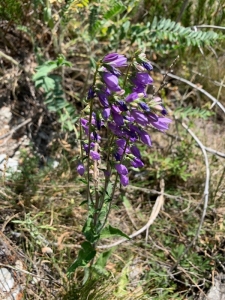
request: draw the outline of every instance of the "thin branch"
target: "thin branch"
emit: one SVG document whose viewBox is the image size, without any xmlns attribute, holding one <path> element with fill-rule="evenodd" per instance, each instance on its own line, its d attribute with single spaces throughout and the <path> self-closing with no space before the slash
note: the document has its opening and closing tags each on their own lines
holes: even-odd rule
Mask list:
<svg viewBox="0 0 225 300">
<path fill-rule="evenodd" d="M 199 226 L 196 234 L 194 238 L 193 244 L 194 244 L 198 237 L 203 224 L 206 213 L 206 212 L 208 205 L 209 190 L 210 174 L 209 163 L 207 154 L 204 146 L 194 133 L 188 127 L 183 121 L 182 124 L 183 128 L 184 127 L 197 143 L 201 149 L 204 156 L 206 169 L 205 187 L 204 192 L 203 198 L 204 204 L 203 210 Z"/>
<path fill-rule="evenodd" d="M 182 259 L 188 252 L 190 249 L 195 243 L 198 238 L 200 232 L 203 224 L 206 213 L 206 212 L 208 205 L 209 188 L 210 174 L 209 163 L 206 151 L 204 146 L 194 133 L 190 130 L 186 124 L 182 122 L 182 126 L 184 127 L 197 143 L 201 149 L 204 156 L 206 169 L 206 173 L 205 186 L 203 198 L 203 205 L 204 203 L 201 219 L 198 228 L 193 240 L 192 241 L 186 248 L 185 250 L 179 258 L 176 263 L 170 270 L 172 272 L 178 265 Z"/>
<path fill-rule="evenodd" d="M 205 90 L 199 87 L 195 84 L 181 77 L 174 75 L 170 73 L 167 73 L 167 76 L 175 79 L 185 83 L 188 85 L 189 85 L 196 89 L 207 96 L 209 99 L 213 101 L 213 104 L 217 104 L 225 114 L 225 108 L 218 100 Z M 163 75 L 163 72 L 162 73 Z"/>
</svg>

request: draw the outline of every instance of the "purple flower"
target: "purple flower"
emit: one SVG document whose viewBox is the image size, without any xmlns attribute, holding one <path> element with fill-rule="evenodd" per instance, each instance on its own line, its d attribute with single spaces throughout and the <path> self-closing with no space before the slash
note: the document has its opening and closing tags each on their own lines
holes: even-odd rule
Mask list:
<svg viewBox="0 0 225 300">
<path fill-rule="evenodd" d="M 158 116 L 155 114 L 151 112 L 147 113 L 146 115 L 150 123 L 155 122 L 159 121 L 158 120 Z"/>
<path fill-rule="evenodd" d="M 98 113 L 96 114 L 97 113 L 93 113 L 94 120 L 94 124 L 95 124 L 98 130 L 100 130 L 102 125 L 102 123 L 100 117 Z"/>
<path fill-rule="evenodd" d="M 131 163 L 132 166 L 136 168 L 143 167 L 144 165 L 144 164 L 139 158 L 135 157 Z"/>
<path fill-rule="evenodd" d="M 117 101 L 119 108 L 121 111 L 128 111 L 127 105 L 126 105 L 124 101 L 120 100 L 118 101 Z"/>
<path fill-rule="evenodd" d="M 127 186 L 129 183 L 129 178 L 125 175 L 120 175 L 120 182 L 123 186 Z"/>
<path fill-rule="evenodd" d="M 91 150 L 90 153 L 91 158 L 94 160 L 99 160 L 100 158 L 100 154 L 98 152 Z"/>
<path fill-rule="evenodd" d="M 106 108 L 110 106 L 109 105 L 108 98 L 106 98 L 110 95 L 109 90 L 108 92 L 106 88 L 105 90 L 100 90 L 96 92 L 98 96 L 100 102 L 102 106 Z"/>
<path fill-rule="evenodd" d="M 148 73 L 140 72 L 138 72 L 132 80 L 133 83 L 137 86 L 144 86 L 148 84 L 152 84 L 153 83 L 153 79 L 151 77 Z"/>
<path fill-rule="evenodd" d="M 163 116 L 167 115 L 167 113 L 166 109 L 162 106 L 162 110 L 161 113 Z"/>
<path fill-rule="evenodd" d="M 145 98 L 147 96 L 146 89 L 146 85 L 142 85 L 140 84 L 137 86 L 133 87 L 132 92 L 135 93 L 135 92 L 139 94 L 143 94 Z"/>
<path fill-rule="evenodd" d="M 102 171 L 104 172 L 104 174 L 105 178 L 109 178 L 111 174 L 111 172 L 107 170 Z"/>
<path fill-rule="evenodd" d="M 150 112 L 150 108 L 148 106 L 145 102 L 140 102 L 139 105 L 141 108 L 147 112 Z"/>
<path fill-rule="evenodd" d="M 118 139 L 116 142 L 117 146 L 123 149 L 124 149 L 126 144 L 126 140 L 124 139 Z"/>
<path fill-rule="evenodd" d="M 156 128 L 159 130 L 164 131 L 168 130 L 168 128 L 169 124 L 173 121 L 171 119 L 163 117 L 159 117 L 157 122 L 152 122 L 151 124 Z"/>
<path fill-rule="evenodd" d="M 127 175 L 128 173 L 128 171 L 125 165 L 121 164 L 116 164 L 115 167 L 117 171 L 120 175 Z"/>
<path fill-rule="evenodd" d="M 106 108 L 102 110 L 102 116 L 106 121 L 109 117 L 111 112 L 111 109 L 110 108 Z"/>
<path fill-rule="evenodd" d="M 145 62 L 142 62 L 143 67 L 148 71 L 152 71 L 153 70 L 153 66 L 149 63 L 151 62 L 149 62 L 143 61 Z"/>
<path fill-rule="evenodd" d="M 116 161 L 120 161 L 121 160 L 121 156 L 117 151 L 115 154 L 114 152 L 114 156 L 116 160 Z"/>
<path fill-rule="evenodd" d="M 83 144 L 83 147 L 86 153 L 87 156 L 88 154 L 88 144 Z M 95 145 L 92 141 L 90 144 L 90 149 L 93 149 Z"/>
<path fill-rule="evenodd" d="M 105 65 L 107 64 L 104 65 L 107 70 L 114 75 L 118 77 L 121 76 L 121 72 L 111 65 Z"/>
<path fill-rule="evenodd" d="M 125 98 L 126 103 L 127 102 L 131 102 L 139 98 L 139 96 L 137 92 L 134 92 L 130 94 Z"/>
<path fill-rule="evenodd" d="M 94 98 L 95 94 L 95 92 L 93 87 L 92 85 L 89 89 L 87 99 L 89 100 Z"/>
<path fill-rule="evenodd" d="M 83 175 L 85 171 L 85 169 L 83 163 L 79 162 L 78 166 L 77 167 L 77 171 L 79 174 L 79 175 L 83 176 Z"/>
<path fill-rule="evenodd" d="M 123 116 L 122 115 L 117 113 L 118 112 L 112 111 L 112 116 L 116 124 L 116 125 L 121 126 L 124 124 Z"/>
<path fill-rule="evenodd" d="M 138 158 L 141 159 L 141 157 L 140 150 L 134 145 L 130 147 L 130 150 L 133 155 Z"/>
<path fill-rule="evenodd" d="M 83 128 L 86 134 L 87 136 L 89 132 L 89 130 L 88 121 L 85 119 L 84 118 L 80 118 L 81 125 Z"/>
<path fill-rule="evenodd" d="M 121 55 L 117 53 L 111 53 L 107 55 L 103 58 L 103 63 L 107 63 L 114 67 L 122 67 L 127 66 L 127 58 L 123 55 Z"/>
<path fill-rule="evenodd" d="M 94 131 L 95 132 L 91 132 L 90 138 L 92 139 L 90 140 L 93 140 L 97 142 L 100 142 L 101 140 L 101 136 Z"/>
<path fill-rule="evenodd" d="M 134 117 L 135 121 L 140 124 L 140 125 L 145 126 L 148 124 L 148 118 L 141 112 L 139 110 L 133 109 L 131 112 L 131 116 Z"/>
<path fill-rule="evenodd" d="M 121 87 L 119 85 L 117 76 L 113 75 L 113 74 L 106 72 L 102 72 L 101 75 L 102 73 L 102 78 L 105 83 L 107 87 L 110 91 L 116 92 L 121 90 Z"/>
<path fill-rule="evenodd" d="M 116 136 L 121 137 L 123 136 L 123 132 L 122 132 L 121 128 L 114 123 L 112 122 L 108 122 L 108 126 L 109 128 Z"/>
<path fill-rule="evenodd" d="M 153 145 L 151 144 L 151 140 L 147 132 L 143 130 L 140 130 L 139 133 L 140 138 L 143 143 L 149 146 Z"/>
</svg>

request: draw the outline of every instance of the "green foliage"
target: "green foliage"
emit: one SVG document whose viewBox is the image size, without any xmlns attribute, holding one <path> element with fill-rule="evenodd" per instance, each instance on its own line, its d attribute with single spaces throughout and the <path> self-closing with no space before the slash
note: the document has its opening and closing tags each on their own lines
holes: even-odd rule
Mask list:
<svg viewBox="0 0 225 300">
<path fill-rule="evenodd" d="M 17 0 L 18 1 L 10 0 L 2 0 L 0 4 L 0 19 L 2 20 L 6 20 L 10 21 L 12 20 L 17 24 L 22 22 L 23 12 L 23 1 Z"/>
<path fill-rule="evenodd" d="M 169 19 L 159 19 L 155 16 L 152 23 L 148 23 L 144 26 L 140 24 L 132 25 L 131 28 L 131 43 L 138 42 L 136 43 L 141 44 L 141 40 L 145 39 L 146 45 L 157 49 L 157 50 L 164 49 L 180 49 L 191 46 L 198 46 L 211 45 L 220 39 L 220 35 L 215 32 L 211 31 L 200 31 L 202 30 L 195 31 L 188 27 L 184 27 L 178 23 Z M 163 43 L 163 45 L 160 44 Z"/>
<path fill-rule="evenodd" d="M 49 61 L 45 62 L 37 67 L 35 75 L 33 76 L 33 80 L 35 83 L 36 88 L 42 89 L 44 90 L 45 102 L 46 105 L 49 110 L 58 114 L 59 120 L 62 125 L 62 129 L 70 131 L 74 130 L 74 125 L 77 119 L 76 111 L 75 107 L 71 104 L 65 99 L 64 92 L 62 86 L 62 79 L 60 75 L 50 73 L 53 71 L 55 71 L 61 67 L 64 66 L 70 67 L 72 65 L 67 61 L 65 60 L 64 56 L 60 55 L 55 61 Z"/>
<path fill-rule="evenodd" d="M 77 268 L 81 266 L 85 266 L 95 257 L 96 253 L 96 251 L 92 244 L 87 241 L 86 241 L 81 244 L 82 249 L 79 252 L 78 257 L 75 261 L 70 267 L 68 270 L 68 275 L 70 276 Z"/>
<path fill-rule="evenodd" d="M 116 228 L 111 226 L 112 225 L 107 225 L 109 226 L 103 227 L 105 228 L 101 231 L 100 238 L 107 238 L 117 236 L 126 237 L 124 238 L 130 239 L 129 236 L 128 236 L 119 229 Z"/>
<path fill-rule="evenodd" d="M 174 115 L 175 117 L 180 119 L 191 118 L 200 118 L 204 120 L 208 119 L 210 116 L 214 115 L 214 112 L 210 111 L 206 109 L 200 108 L 194 108 L 190 106 L 186 107 L 180 107 L 175 109 L 174 111 Z"/>
</svg>

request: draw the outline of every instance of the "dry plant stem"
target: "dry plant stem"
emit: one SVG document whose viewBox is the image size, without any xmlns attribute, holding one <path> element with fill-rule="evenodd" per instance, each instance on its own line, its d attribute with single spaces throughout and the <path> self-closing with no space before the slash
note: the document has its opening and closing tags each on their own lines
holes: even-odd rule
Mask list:
<svg viewBox="0 0 225 300">
<path fill-rule="evenodd" d="M 209 188 L 210 174 L 209 163 L 206 151 L 204 146 L 197 137 L 188 127 L 185 123 L 181 122 L 182 125 L 194 139 L 198 144 L 201 149 L 204 156 L 206 169 L 206 173 L 205 186 L 203 198 L 203 210 L 200 222 L 196 233 L 191 243 L 187 246 L 185 250 L 179 258 L 174 266 L 173 265 L 170 271 L 172 272 L 178 265 L 182 259 L 188 252 L 190 249 L 195 243 L 199 236 L 204 220 L 206 213 L 206 212 L 208 205 Z"/>
<path fill-rule="evenodd" d="M 149 220 L 146 225 L 137 231 L 130 235 L 129 236 L 130 240 L 131 239 L 137 236 L 145 231 L 149 229 L 149 228 L 153 223 L 158 215 L 162 206 L 163 206 L 164 200 L 163 194 L 164 190 L 164 188 L 162 184 L 162 189 L 160 194 L 157 198 L 151 213 Z M 111 248 L 117 246 L 122 243 L 125 242 L 130 241 L 126 239 L 122 239 L 112 244 L 108 245 L 97 246 L 98 249 L 106 249 Z"/>
<path fill-rule="evenodd" d="M 205 150 L 208 152 L 223 158 L 225 158 L 225 153 L 220 152 L 208 147 L 205 147 L 204 145 Z M 178 137 L 180 136 L 176 136 L 170 133 L 165 133 L 166 135 L 170 136 L 170 137 L 175 139 L 179 141 L 183 141 L 185 139 Z M 197 143 L 195 146 L 199 147 L 199 146 Z"/>
<path fill-rule="evenodd" d="M 225 113 L 225 108 L 218 100 L 205 90 L 199 87 L 193 83 L 183 78 L 177 76 L 170 73 L 167 73 L 167 76 L 178 80 L 187 84 L 190 86 L 191 86 L 207 96 L 209 99 L 213 101 L 213 104 L 217 104 L 224 113 Z"/>
<path fill-rule="evenodd" d="M 7 140 L 20 128 L 25 125 L 31 122 L 33 120 L 30 118 L 26 120 L 21 123 L 20 124 L 16 126 L 11 130 L 7 133 L 1 136 L 0 135 L 0 140 L 6 138 L 4 137 L 8 137 Z M 2 145 L 1 143 L 1 146 L 5 144 L 5 141 Z"/>
<path fill-rule="evenodd" d="M 188 127 L 183 121 L 182 123 L 182 125 L 194 139 L 198 144 L 201 149 L 204 156 L 206 169 L 205 187 L 204 192 L 203 198 L 204 202 L 203 210 L 199 226 L 196 234 L 193 241 L 193 245 L 195 243 L 200 233 L 204 220 L 206 213 L 206 212 L 208 205 L 209 189 L 210 175 L 210 171 L 208 157 L 204 146 L 193 132 Z"/>
</svg>

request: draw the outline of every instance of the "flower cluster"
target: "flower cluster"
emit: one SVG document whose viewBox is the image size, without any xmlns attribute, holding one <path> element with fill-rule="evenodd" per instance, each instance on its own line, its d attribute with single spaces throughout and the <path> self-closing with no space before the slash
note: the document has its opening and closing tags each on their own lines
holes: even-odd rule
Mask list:
<svg viewBox="0 0 225 300">
<path fill-rule="evenodd" d="M 87 99 L 91 101 L 97 96 L 99 102 L 98 109 L 92 113 L 91 120 L 91 125 L 86 118 L 81 118 L 81 125 L 87 137 L 92 140 L 88 143 L 83 143 L 83 148 L 86 154 L 90 156 L 94 160 L 100 160 L 100 152 L 94 151 L 95 143 L 99 143 L 102 140 L 99 134 L 102 127 L 106 128 L 111 132 L 114 137 L 114 142 L 110 149 L 113 159 L 110 166 L 115 168 L 119 175 L 121 184 L 125 187 L 129 183 L 127 166 L 129 165 L 135 168 L 139 168 L 144 166 L 139 149 L 136 144 L 139 141 L 151 147 L 151 139 L 146 129 L 151 126 L 161 131 L 166 131 L 171 121 L 169 118 L 165 117 L 167 113 L 162 104 L 161 98 L 156 97 L 149 100 L 147 94 L 147 89 L 148 85 L 152 85 L 153 80 L 149 73 L 153 68 L 151 64 L 146 58 L 145 54 L 136 54 L 132 61 L 132 65 L 129 69 L 131 73 L 127 72 L 125 80 L 126 84 L 125 89 L 130 92 L 125 94 L 125 90 L 121 86 L 121 81 L 122 73 L 119 69 L 124 70 L 127 66 L 127 58 L 123 55 L 112 53 L 105 56 L 101 62 L 101 66 L 98 70 L 100 80 L 100 84 L 95 84 L 90 88 Z M 83 163 L 79 163 L 77 170 L 81 176 L 85 172 Z"/>
</svg>

